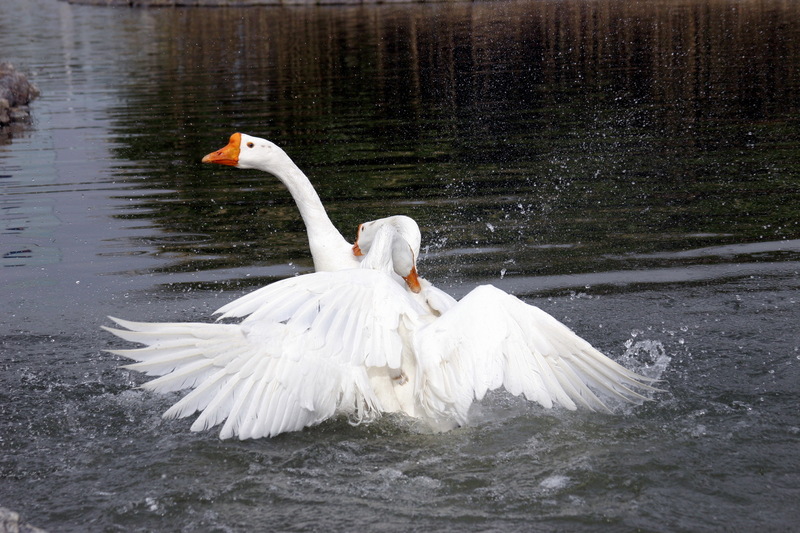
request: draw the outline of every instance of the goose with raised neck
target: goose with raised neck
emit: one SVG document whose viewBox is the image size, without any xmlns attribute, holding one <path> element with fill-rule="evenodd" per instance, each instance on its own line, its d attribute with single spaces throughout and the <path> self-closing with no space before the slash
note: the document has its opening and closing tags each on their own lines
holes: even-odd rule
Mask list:
<svg viewBox="0 0 800 533">
<path fill-rule="evenodd" d="M 359 260 L 352 252 L 352 246 L 336 228 L 330 219 L 316 191 L 308 178 L 284 151 L 271 141 L 241 133 L 234 133 L 226 146 L 205 156 L 201 162 L 220 164 L 245 169 L 256 169 L 272 174 L 286 186 L 296 203 L 306 227 L 312 257 L 316 271 L 334 271 L 358 267 Z"/>
</svg>

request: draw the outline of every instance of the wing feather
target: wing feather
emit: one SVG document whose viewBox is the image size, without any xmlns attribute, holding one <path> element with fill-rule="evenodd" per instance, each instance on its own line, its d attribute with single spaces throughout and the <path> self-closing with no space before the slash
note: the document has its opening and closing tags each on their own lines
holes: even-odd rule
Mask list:
<svg viewBox="0 0 800 533">
<path fill-rule="evenodd" d="M 480 399 L 487 391 L 503 386 L 513 394 L 523 396 L 548 408 L 558 404 L 568 409 L 576 409 L 578 404 L 591 410 L 609 410 L 597 393 L 628 402 L 638 402 L 647 398 L 639 391 L 653 391 L 652 380 L 626 369 L 602 354 L 549 314 L 491 286 L 477 287 L 435 321 L 419 329 L 414 341 L 417 352 L 424 355 L 421 395 L 428 395 L 425 402 L 431 416 L 462 415 L 474 398 Z"/>
<path fill-rule="evenodd" d="M 287 279 L 257 290 L 220 308 L 221 318 L 246 317 L 240 324 L 172 323 L 146 323 L 111 319 L 124 329 L 104 328 L 122 339 L 145 346 L 113 352 L 136 361 L 126 367 L 157 377 L 142 386 L 158 392 L 193 389 L 165 412 L 164 417 L 184 417 L 201 412 L 191 427 L 196 432 L 221 424 L 220 437 L 256 438 L 298 429 L 321 422 L 339 412 L 363 418 L 380 411 L 380 402 L 366 373 L 367 366 L 399 368 L 403 344 L 399 327 L 401 319 L 412 320 L 420 311 L 405 295 L 403 288 L 385 274 L 366 270 L 318 273 Z"/>
</svg>

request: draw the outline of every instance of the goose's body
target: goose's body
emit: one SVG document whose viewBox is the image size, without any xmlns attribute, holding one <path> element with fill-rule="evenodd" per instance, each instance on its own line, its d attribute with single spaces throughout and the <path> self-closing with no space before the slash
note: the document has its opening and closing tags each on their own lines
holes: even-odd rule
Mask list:
<svg viewBox="0 0 800 533">
<path fill-rule="evenodd" d="M 143 348 L 113 352 L 140 361 L 127 367 L 158 376 L 143 387 L 161 392 L 190 388 L 195 389 L 164 414 L 181 417 L 203 411 L 191 428 L 200 431 L 225 421 L 219 437 L 257 438 L 297 430 L 342 413 L 355 421 L 370 420 L 384 412 L 401 412 L 426 422 L 433 430 L 442 431 L 466 423 L 469 406 L 488 391 L 501 387 L 547 407 L 559 404 L 569 409 L 609 410 L 595 392 L 633 403 L 644 399 L 638 390 L 652 390 L 651 380 L 630 371 L 601 354 L 550 315 L 489 285 L 478 287 L 458 302 L 416 276 L 419 229 L 408 217 L 392 217 L 361 227 L 355 249 L 364 255 L 360 268 L 308 274 L 276 282 L 231 302 L 217 311 L 224 318 L 245 318 L 237 324 L 173 323 L 136 323 L 113 319 L 129 331 L 105 328 L 126 340 L 147 345 Z"/>
</svg>

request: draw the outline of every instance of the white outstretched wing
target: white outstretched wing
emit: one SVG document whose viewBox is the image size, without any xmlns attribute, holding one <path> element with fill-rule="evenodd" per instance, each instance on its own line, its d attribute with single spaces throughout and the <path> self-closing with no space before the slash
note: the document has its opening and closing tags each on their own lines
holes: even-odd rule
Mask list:
<svg viewBox="0 0 800 533">
<path fill-rule="evenodd" d="M 415 349 L 422 354 L 418 376 L 421 397 L 424 407 L 431 416 L 444 416 L 448 413 L 463 423 L 473 399 L 481 399 L 487 391 L 503 386 L 514 395 L 521 395 L 548 408 L 556 403 L 573 410 L 579 404 L 591 410 L 609 410 L 595 392 L 634 402 L 646 399 L 635 389 L 654 390 L 648 383 L 653 381 L 628 370 L 605 356 L 550 315 L 490 285 L 477 287 L 436 320 L 419 330 L 415 338 Z"/>
<path fill-rule="evenodd" d="M 194 389 L 165 413 L 165 417 L 183 417 L 203 411 L 191 428 L 200 431 L 225 421 L 219 437 L 258 438 L 295 430 L 321 422 L 338 412 L 359 417 L 368 417 L 381 411 L 380 402 L 370 384 L 367 367 L 399 368 L 403 346 L 399 330 L 401 321 L 414 321 L 418 311 L 404 295 L 404 289 L 383 273 L 360 270 L 312 273 L 280 281 L 246 295 L 220 309 L 224 317 L 248 317 L 239 324 L 173 323 L 139 323 L 112 319 L 127 330 L 104 328 L 128 341 L 144 344 L 142 348 L 112 352 L 139 361 L 126 367 L 160 377 L 145 384 L 145 388 L 160 392 L 190 388 Z"/>
<path fill-rule="evenodd" d="M 285 323 L 306 334 L 304 348 L 324 349 L 336 359 L 346 358 L 348 363 L 375 367 L 387 366 L 395 370 L 400 367 L 402 343 L 397 333 L 398 326 L 403 317 L 417 316 L 422 310 L 413 301 L 406 297 L 406 290 L 385 273 L 364 269 L 353 269 L 333 272 L 319 272 L 282 280 L 252 292 L 218 309 L 219 319 L 248 316 L 241 325 L 258 324 Z"/>
</svg>

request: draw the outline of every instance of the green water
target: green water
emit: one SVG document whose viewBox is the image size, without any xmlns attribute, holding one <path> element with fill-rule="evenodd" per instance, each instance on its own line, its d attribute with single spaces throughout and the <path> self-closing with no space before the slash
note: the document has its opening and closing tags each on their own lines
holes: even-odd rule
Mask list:
<svg viewBox="0 0 800 533">
<path fill-rule="evenodd" d="M 793 239 L 798 237 L 798 123 L 797 25 L 779 4 L 570 2 L 538 3 L 268 10 L 262 9 L 181 11 L 153 19 L 154 37 L 137 56 L 128 59 L 124 106 L 112 109 L 117 157 L 139 162 L 128 182 L 133 186 L 168 190 L 169 203 L 158 194 L 145 208 L 163 229 L 180 233 L 201 230 L 207 241 L 188 245 L 211 256 L 202 268 L 234 264 L 306 260 L 305 240 L 292 203 L 273 178 L 253 171 L 234 174 L 228 169 L 202 168 L 197 160 L 239 130 L 271 139 L 285 148 L 314 181 L 336 224 L 348 235 L 362 221 L 385 215 L 388 202 L 419 220 L 431 246 L 447 238 L 446 248 L 501 248 L 514 251 L 474 258 L 468 276 L 491 276 L 499 259 L 514 260 L 518 271 L 556 274 L 602 270 L 603 255 L 672 251 L 722 244 Z"/>
</svg>

